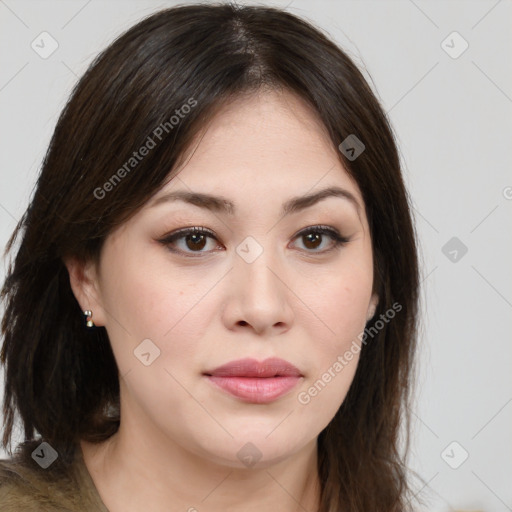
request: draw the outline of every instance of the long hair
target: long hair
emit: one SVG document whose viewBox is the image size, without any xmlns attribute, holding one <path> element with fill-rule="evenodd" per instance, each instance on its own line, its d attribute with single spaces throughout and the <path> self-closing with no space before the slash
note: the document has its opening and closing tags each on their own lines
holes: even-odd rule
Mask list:
<svg viewBox="0 0 512 512">
<path fill-rule="evenodd" d="M 11 444 L 15 417 L 19 415 L 26 440 L 34 440 L 36 432 L 59 452 L 61 460 L 69 463 L 74 446 L 80 439 L 101 443 L 119 428 L 119 376 L 105 328 L 87 332 L 79 305 L 71 290 L 64 259 L 72 255 L 82 261 L 97 260 L 108 233 L 135 214 L 166 181 L 171 170 L 198 134 L 226 101 L 265 87 L 286 89 L 302 97 L 317 112 L 336 148 L 351 135 L 362 141 L 366 149 L 355 159 L 338 150 L 340 160 L 363 194 L 370 229 L 374 262 L 374 290 L 380 298 L 376 313 L 366 326 L 373 331 L 372 340 L 363 344 L 356 373 L 345 400 L 330 423 L 318 436 L 318 467 L 321 483 L 321 512 L 405 511 L 408 487 L 405 460 L 409 443 L 401 450 L 400 427 L 409 432 L 408 408 L 417 335 L 418 270 L 417 247 L 408 194 L 404 185 L 395 139 L 385 113 L 363 76 L 347 54 L 311 23 L 277 8 L 223 4 L 177 6 L 151 15 L 121 35 L 95 59 L 73 90 L 55 128 L 31 201 L 8 243 L 6 253 L 12 251 L 19 238 L 19 246 L 12 260 L 0 295 L 6 307 L 1 326 L 3 341 L 0 360 L 5 367 L 3 447 Z M 132 161 L 134 152 L 150 142 L 155 144 L 143 159 Z M 394 307 L 399 311 L 390 321 L 386 314 Z"/>
</svg>

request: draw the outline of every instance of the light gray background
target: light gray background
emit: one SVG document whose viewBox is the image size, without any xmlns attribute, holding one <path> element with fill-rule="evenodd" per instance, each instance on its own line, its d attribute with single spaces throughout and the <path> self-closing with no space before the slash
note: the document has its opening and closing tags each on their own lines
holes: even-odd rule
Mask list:
<svg viewBox="0 0 512 512">
<path fill-rule="evenodd" d="M 407 183 L 411 194 L 422 253 L 422 329 L 417 398 L 413 411 L 415 422 L 413 449 L 410 465 L 425 480 L 415 484 L 420 497 L 428 502 L 427 511 L 459 510 L 512 511 L 512 386 L 510 374 L 512 348 L 510 332 L 512 312 L 512 181 L 510 147 L 512 131 L 512 6 L 510 0 L 450 1 L 391 0 L 381 1 L 321 1 L 291 0 L 261 3 L 280 6 L 317 23 L 342 45 L 363 69 L 390 116 L 399 139 Z M 10 233 L 24 211 L 58 115 L 76 81 L 94 56 L 118 35 L 141 18 L 174 2 L 140 1 L 42 1 L 0 0 L 0 175 L 0 246 L 4 247 Z M 49 32 L 60 46 L 48 59 L 42 59 L 30 46 L 43 30 Z M 441 43 L 456 30 L 470 46 L 459 58 L 451 58 Z M 467 254 L 443 254 L 443 247 L 454 236 L 468 248 Z M 462 48 L 462 42 L 450 36 L 444 45 L 452 54 Z M 470 456 L 455 470 L 451 466 L 461 462 L 465 450 Z"/>
</svg>

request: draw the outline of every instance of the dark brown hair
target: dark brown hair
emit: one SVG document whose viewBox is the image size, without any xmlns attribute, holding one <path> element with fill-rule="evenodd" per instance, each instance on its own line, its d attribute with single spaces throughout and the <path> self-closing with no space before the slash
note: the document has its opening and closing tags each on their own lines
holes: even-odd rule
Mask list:
<svg viewBox="0 0 512 512">
<path fill-rule="evenodd" d="M 85 328 L 82 312 L 70 288 L 69 276 L 63 261 L 68 256 L 97 262 L 104 240 L 114 228 L 136 213 L 169 178 L 169 172 L 223 103 L 265 87 L 285 89 L 301 96 L 318 114 L 336 147 L 352 133 L 365 144 L 365 150 L 355 161 L 338 152 L 341 161 L 362 192 L 371 233 L 374 259 L 374 289 L 380 299 L 377 311 L 366 327 L 376 333 L 363 347 L 354 380 L 339 411 L 318 437 L 319 473 L 322 486 L 320 511 L 406 511 L 408 485 L 405 458 L 409 444 L 407 435 L 402 454 L 398 437 L 401 425 L 409 432 L 408 408 L 417 335 L 418 269 L 416 241 L 407 191 L 404 186 L 394 137 L 386 116 L 360 71 L 346 54 L 312 24 L 277 8 L 223 4 L 178 6 L 155 13 L 128 30 L 98 56 L 75 87 L 56 125 L 31 202 L 9 241 L 5 253 L 11 252 L 18 237 L 22 238 L 1 291 L 6 310 L 2 322 L 3 343 L 0 360 L 5 367 L 4 424 L 3 447 L 10 446 L 16 414 L 21 418 L 25 440 L 33 440 L 36 432 L 59 452 L 61 459 L 68 461 L 74 445 L 80 439 L 100 442 L 115 433 L 119 425 L 119 390 L 118 371 L 105 328 L 101 327 L 91 332 Z M 159 127 L 167 127 L 152 150 L 118 181 L 112 178 Z M 395 303 L 401 306 L 400 312 L 378 329 L 374 325 Z M 193 99 L 195 103 L 175 126 L 168 120 Z"/>
</svg>

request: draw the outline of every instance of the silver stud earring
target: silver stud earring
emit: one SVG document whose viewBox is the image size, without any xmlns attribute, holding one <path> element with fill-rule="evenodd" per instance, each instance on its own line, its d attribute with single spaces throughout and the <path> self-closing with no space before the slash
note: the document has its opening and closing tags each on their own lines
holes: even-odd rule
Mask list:
<svg viewBox="0 0 512 512">
<path fill-rule="evenodd" d="M 91 328 L 95 326 L 93 321 L 92 319 L 92 315 L 93 315 L 91 310 L 86 310 L 84 311 L 84 315 L 86 318 L 86 326 L 89 328 Z"/>
</svg>

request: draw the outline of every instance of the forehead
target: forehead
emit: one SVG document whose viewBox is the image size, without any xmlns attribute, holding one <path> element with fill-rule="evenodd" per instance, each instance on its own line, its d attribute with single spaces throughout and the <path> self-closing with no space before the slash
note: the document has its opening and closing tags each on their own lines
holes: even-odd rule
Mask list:
<svg viewBox="0 0 512 512">
<path fill-rule="evenodd" d="M 165 187 L 166 191 L 185 187 L 231 196 L 235 201 L 241 193 L 260 194 L 265 197 L 281 195 L 294 196 L 331 186 L 340 186 L 349 191 L 363 204 L 362 198 L 357 184 L 346 171 L 337 150 L 318 115 L 303 99 L 288 91 L 265 91 L 238 98 L 225 105 L 195 139 L 182 159 L 183 163 L 172 173 L 173 178 Z"/>
</svg>

